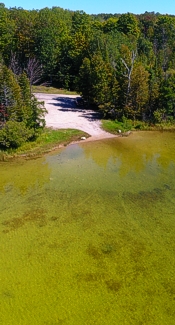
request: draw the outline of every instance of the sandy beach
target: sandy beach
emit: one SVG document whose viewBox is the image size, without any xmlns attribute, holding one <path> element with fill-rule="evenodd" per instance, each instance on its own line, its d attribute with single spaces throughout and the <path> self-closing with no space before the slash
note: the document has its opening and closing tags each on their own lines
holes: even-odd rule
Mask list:
<svg viewBox="0 0 175 325">
<path fill-rule="evenodd" d="M 102 117 L 99 112 L 94 111 L 90 109 L 87 109 L 83 107 L 77 107 L 75 99 L 80 96 L 74 95 L 59 95 L 55 94 L 35 93 L 36 98 L 40 101 L 45 101 L 45 106 L 48 112 L 45 117 L 47 127 L 52 127 L 55 129 L 66 129 L 70 128 L 75 129 L 82 130 L 90 135 L 90 137 L 84 141 L 100 140 L 100 139 L 116 137 L 116 136 L 109 133 L 101 129 L 101 121 L 100 121 Z"/>
</svg>

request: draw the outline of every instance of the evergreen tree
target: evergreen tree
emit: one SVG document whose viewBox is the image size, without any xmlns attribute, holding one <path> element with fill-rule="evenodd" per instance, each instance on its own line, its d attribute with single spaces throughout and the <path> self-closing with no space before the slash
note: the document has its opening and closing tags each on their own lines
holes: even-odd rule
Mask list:
<svg viewBox="0 0 175 325">
<path fill-rule="evenodd" d="M 26 141 L 32 138 L 38 134 L 38 130 L 45 126 L 45 122 L 44 115 L 45 117 L 46 110 L 43 103 L 38 102 L 36 98 L 30 93 L 30 85 L 29 81 L 24 73 L 17 78 L 10 69 L 1 63 L 0 66 L 0 146 L 7 147 L 11 146 L 16 148 Z"/>
<path fill-rule="evenodd" d="M 171 117 L 175 117 L 175 70 L 170 70 L 166 72 L 166 77 L 163 81 L 161 86 L 160 95 L 161 107 L 166 110 L 165 111 L 166 116 Z"/>
</svg>

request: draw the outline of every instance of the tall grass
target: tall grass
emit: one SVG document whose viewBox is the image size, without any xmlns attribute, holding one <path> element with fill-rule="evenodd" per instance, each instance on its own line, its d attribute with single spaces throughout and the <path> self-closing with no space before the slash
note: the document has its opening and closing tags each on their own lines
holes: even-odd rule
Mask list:
<svg viewBox="0 0 175 325">
<path fill-rule="evenodd" d="M 48 86 L 50 87 L 42 86 L 41 85 L 35 86 L 33 84 L 32 88 L 32 92 L 35 93 L 40 93 L 55 94 L 59 94 L 72 95 L 76 95 L 78 94 L 74 91 L 70 91 L 65 89 L 61 89 L 54 87 L 52 87 Z"/>
</svg>

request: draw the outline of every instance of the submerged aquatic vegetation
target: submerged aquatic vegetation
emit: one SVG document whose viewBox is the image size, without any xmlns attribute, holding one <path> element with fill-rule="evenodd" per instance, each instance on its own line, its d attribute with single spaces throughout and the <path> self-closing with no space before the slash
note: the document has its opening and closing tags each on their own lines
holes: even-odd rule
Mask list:
<svg viewBox="0 0 175 325">
<path fill-rule="evenodd" d="M 71 146 L 40 159 L 28 161 L 13 162 L 1 165 L 2 174 L 0 188 L 0 233 L 0 253 L 1 269 L 0 300 L 1 305 L 0 320 L 2 324 L 31 324 L 32 314 L 32 325 L 55 324 L 80 325 L 84 324 L 111 325 L 121 324 L 132 325 L 160 325 L 160 321 L 167 325 L 174 325 L 175 309 L 175 278 L 174 274 L 175 252 L 175 232 L 174 228 L 175 198 L 174 178 L 175 174 L 174 136 L 170 133 L 168 143 L 163 133 L 159 137 L 149 134 L 148 139 L 137 134 L 125 139 L 108 140 Z"/>
</svg>

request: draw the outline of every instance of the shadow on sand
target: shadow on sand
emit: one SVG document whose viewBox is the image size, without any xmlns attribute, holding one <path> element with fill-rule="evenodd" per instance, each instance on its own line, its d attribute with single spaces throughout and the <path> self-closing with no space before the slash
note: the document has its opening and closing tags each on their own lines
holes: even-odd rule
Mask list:
<svg viewBox="0 0 175 325">
<path fill-rule="evenodd" d="M 76 98 L 58 97 L 56 97 L 52 100 L 59 102 L 57 103 L 48 103 L 51 104 L 51 105 L 59 107 L 58 110 L 64 112 L 76 112 L 83 113 L 79 116 L 86 118 L 90 121 L 98 120 L 102 119 L 103 115 L 101 112 L 93 110 L 89 108 L 81 107 L 77 107 L 76 102 L 75 103 Z"/>
</svg>

